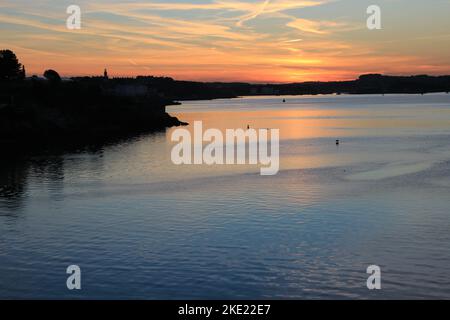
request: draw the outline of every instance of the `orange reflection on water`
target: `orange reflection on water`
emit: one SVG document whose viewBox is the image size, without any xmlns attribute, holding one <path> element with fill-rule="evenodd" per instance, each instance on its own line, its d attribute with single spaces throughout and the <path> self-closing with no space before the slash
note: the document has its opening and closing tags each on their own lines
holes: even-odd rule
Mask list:
<svg viewBox="0 0 450 320">
<path fill-rule="evenodd" d="M 450 126 L 450 111 L 446 109 L 438 113 L 427 110 L 415 110 L 412 114 L 410 109 L 389 110 L 387 113 L 385 109 L 297 109 L 241 110 L 217 110 L 193 112 L 170 112 L 176 116 L 192 125 L 196 121 L 202 121 L 204 129 L 215 128 L 222 130 L 241 128 L 246 129 L 247 125 L 256 129 L 263 128 L 280 129 L 280 138 L 284 140 L 318 138 L 334 138 L 365 135 L 369 136 L 388 135 L 397 135 L 400 130 L 415 130 L 420 131 L 429 128 L 444 128 Z"/>
</svg>

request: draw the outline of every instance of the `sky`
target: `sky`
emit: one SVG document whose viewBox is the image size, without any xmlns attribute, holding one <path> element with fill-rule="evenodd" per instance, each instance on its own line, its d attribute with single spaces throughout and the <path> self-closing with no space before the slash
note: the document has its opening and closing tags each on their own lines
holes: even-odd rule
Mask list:
<svg viewBox="0 0 450 320">
<path fill-rule="evenodd" d="M 0 0 L 0 49 L 12 49 L 26 68 L 28 75 L 42 75 L 46 69 L 55 69 L 63 76 L 88 75 L 101 75 L 106 67 L 111 76 L 130 76 L 145 75 L 168 76 L 177 79 L 207 81 L 285 82 L 348 80 L 366 73 L 380 73 L 394 75 L 427 74 L 450 74 L 450 0 L 179 0 L 134 0 Z M 81 30 L 69 30 L 66 26 L 68 5 L 78 5 L 81 9 Z M 374 4 L 381 8 L 381 30 L 368 30 L 367 25 L 367 7 Z"/>
</svg>

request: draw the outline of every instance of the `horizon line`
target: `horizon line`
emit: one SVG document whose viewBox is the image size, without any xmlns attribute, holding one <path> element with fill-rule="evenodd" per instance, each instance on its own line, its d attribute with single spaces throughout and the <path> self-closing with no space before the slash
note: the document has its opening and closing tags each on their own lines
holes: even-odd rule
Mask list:
<svg viewBox="0 0 450 320">
<path fill-rule="evenodd" d="M 175 81 L 186 82 L 213 83 L 238 83 L 254 85 L 278 85 L 289 84 L 312 83 L 328 83 L 339 82 L 356 81 L 362 76 L 375 75 L 379 75 L 385 77 L 450 77 L 450 74 L 388 74 L 380 73 L 372 72 L 374 73 L 368 72 L 370 73 L 362 73 L 355 77 L 346 79 L 334 80 L 312 80 L 293 82 L 282 82 L 272 81 L 257 82 L 238 80 L 227 81 L 223 80 L 196 80 L 180 79 L 172 77 L 168 75 L 148 75 L 140 74 L 128 76 L 113 76 L 108 77 L 108 80 L 121 79 L 132 79 L 136 80 L 139 76 L 140 77 L 169 78 Z M 85 78 L 104 78 L 104 75 L 76 75 L 72 76 L 61 76 L 62 79 Z M 39 78 L 44 78 L 43 75 L 38 75 L 34 74 L 25 78 L 31 78 L 35 76 Z"/>
</svg>

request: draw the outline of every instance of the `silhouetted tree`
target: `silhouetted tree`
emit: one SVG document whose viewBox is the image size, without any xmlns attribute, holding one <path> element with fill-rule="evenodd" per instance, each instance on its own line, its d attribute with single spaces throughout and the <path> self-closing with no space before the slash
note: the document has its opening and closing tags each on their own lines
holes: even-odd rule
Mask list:
<svg viewBox="0 0 450 320">
<path fill-rule="evenodd" d="M 7 80 L 16 79 L 20 78 L 21 74 L 21 67 L 22 67 L 13 51 L 9 50 L 0 50 L 0 80 Z"/>
<path fill-rule="evenodd" d="M 49 80 L 49 81 L 53 83 L 57 83 L 61 82 L 61 78 L 59 74 L 55 71 L 50 69 L 51 70 L 46 70 L 44 73 L 44 77 Z"/>
</svg>

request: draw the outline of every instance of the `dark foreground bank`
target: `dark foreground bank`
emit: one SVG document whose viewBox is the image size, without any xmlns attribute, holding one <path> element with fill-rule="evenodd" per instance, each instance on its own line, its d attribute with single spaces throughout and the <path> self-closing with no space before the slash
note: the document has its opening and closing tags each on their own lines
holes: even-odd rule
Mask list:
<svg viewBox="0 0 450 320">
<path fill-rule="evenodd" d="M 20 140 L 24 141 L 67 140 L 99 139 L 103 137 L 110 137 L 162 130 L 168 127 L 186 125 L 175 117 L 170 116 L 165 110 L 166 106 L 175 103 L 169 99 L 155 95 L 144 94 L 140 95 L 135 94 L 128 88 L 121 88 L 109 87 L 107 82 L 99 83 L 85 83 L 73 81 L 61 81 L 55 82 L 36 79 L 17 81 L 2 81 L 0 92 L 0 139 L 2 143 Z"/>
</svg>

